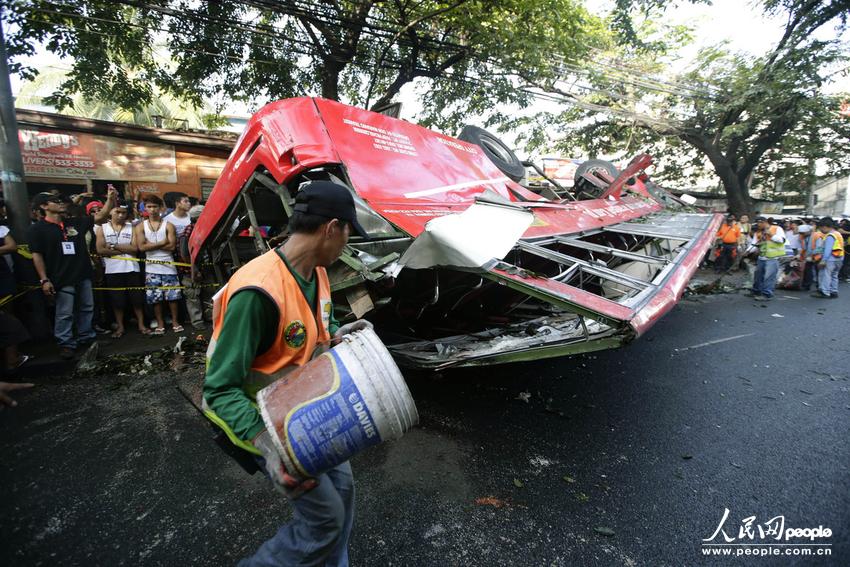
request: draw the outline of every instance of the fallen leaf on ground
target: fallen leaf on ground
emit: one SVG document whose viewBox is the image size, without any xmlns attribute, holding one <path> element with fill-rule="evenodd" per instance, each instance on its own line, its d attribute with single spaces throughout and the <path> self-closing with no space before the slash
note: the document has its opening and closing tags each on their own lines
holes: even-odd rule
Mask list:
<svg viewBox="0 0 850 567">
<path fill-rule="evenodd" d="M 491 496 L 474 499 L 474 503 L 477 505 L 483 505 L 492 506 L 496 508 L 500 508 L 508 506 L 508 503 L 505 501 Z"/>
<path fill-rule="evenodd" d="M 576 480 L 574 478 L 567 475 L 566 475 L 562 477 L 564 481 L 571 484 L 576 482 Z"/>
<path fill-rule="evenodd" d="M 597 533 L 601 535 L 607 536 L 611 536 L 615 535 L 615 531 L 610 528 L 606 527 L 597 527 L 593 529 Z"/>
<path fill-rule="evenodd" d="M 513 484 L 518 488 L 520 488 L 524 487 L 524 483 L 519 479 L 518 478 L 514 478 L 513 480 Z"/>
<path fill-rule="evenodd" d="M 589 501 L 589 498 L 585 493 L 581 492 L 577 494 L 576 495 L 576 499 L 580 502 L 584 503 Z"/>
</svg>

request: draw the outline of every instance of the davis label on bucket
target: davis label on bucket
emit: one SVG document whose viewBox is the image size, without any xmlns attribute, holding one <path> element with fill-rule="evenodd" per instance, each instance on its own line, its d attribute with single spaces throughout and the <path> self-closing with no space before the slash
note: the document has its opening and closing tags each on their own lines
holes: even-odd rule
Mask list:
<svg viewBox="0 0 850 567">
<path fill-rule="evenodd" d="M 333 386 L 328 394 L 300 406 L 288 416 L 286 430 L 294 458 L 308 474 L 315 475 L 349 459 L 353 455 L 366 448 L 381 442 L 381 438 L 372 415 L 351 375 L 335 351 L 322 355 L 331 361 L 334 375 Z"/>
</svg>

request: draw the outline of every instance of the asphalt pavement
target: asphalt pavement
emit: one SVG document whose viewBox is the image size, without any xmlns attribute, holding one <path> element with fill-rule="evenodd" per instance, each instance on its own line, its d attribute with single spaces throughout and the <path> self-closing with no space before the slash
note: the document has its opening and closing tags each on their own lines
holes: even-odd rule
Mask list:
<svg viewBox="0 0 850 567">
<path fill-rule="evenodd" d="M 842 285 L 842 298 L 822 301 L 799 292 L 780 292 L 774 302 L 758 303 L 739 294 L 697 296 L 683 301 L 646 335 L 622 349 L 569 358 L 433 374 L 406 373 L 421 415 L 421 425 L 398 441 L 376 447 L 354 458 L 358 513 L 351 549 L 352 565 L 628 565 L 849 565 L 850 549 L 850 286 Z M 162 356 L 146 366 L 123 367 L 82 377 L 39 376 L 37 388 L 19 395 L 20 406 L 0 412 L 0 502 L 0 565 L 232 565 L 271 536 L 291 512 L 260 475 L 248 476 L 211 443 L 207 426 L 176 389 L 197 390 L 202 375 L 196 366 L 175 373 Z M 758 527 L 784 516 L 784 528 L 830 528 L 832 537 L 804 541 L 829 545 L 830 557 L 717 557 L 704 555 L 703 544 L 717 529 L 726 508 L 730 512 L 722 530 L 737 543 L 759 543 Z M 738 538 L 742 526 L 751 516 L 755 539 Z"/>
</svg>

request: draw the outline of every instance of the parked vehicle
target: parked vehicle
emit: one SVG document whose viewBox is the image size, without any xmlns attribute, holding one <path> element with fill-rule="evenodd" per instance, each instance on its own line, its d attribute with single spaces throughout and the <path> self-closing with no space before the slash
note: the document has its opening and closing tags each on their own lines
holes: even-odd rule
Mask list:
<svg viewBox="0 0 850 567">
<path fill-rule="evenodd" d="M 401 365 L 435 369 L 544 358 L 617 347 L 643 334 L 679 300 L 689 279 L 712 242 L 722 217 L 693 211 L 649 182 L 643 170 L 652 162 L 648 155 L 637 156 L 615 179 L 605 167 L 586 168 L 581 181 L 581 198 L 564 187 L 542 196 L 519 184 L 525 168 L 508 147 L 482 129 L 466 129 L 459 140 L 395 118 L 319 98 L 295 98 L 268 104 L 249 121 L 193 230 L 190 244 L 193 260 L 208 252 L 218 281 L 225 282 L 232 271 L 285 237 L 287 221 L 300 183 L 323 178 L 347 185 L 354 194 L 359 219 L 369 238 L 352 238 L 341 259 L 329 270 L 339 320 L 367 316 Z"/>
</svg>

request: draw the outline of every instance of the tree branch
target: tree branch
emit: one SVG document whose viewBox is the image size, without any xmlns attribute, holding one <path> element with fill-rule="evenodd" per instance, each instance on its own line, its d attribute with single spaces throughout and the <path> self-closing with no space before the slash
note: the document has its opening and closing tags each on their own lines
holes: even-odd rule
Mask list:
<svg viewBox="0 0 850 567">
<path fill-rule="evenodd" d="M 753 148 L 746 157 L 743 164 L 738 171 L 739 178 L 746 179 L 758 164 L 759 161 L 766 151 L 775 146 L 795 123 L 795 119 L 789 118 L 794 115 L 793 108 L 787 112 L 782 114 L 769 125 L 757 139 Z"/>
<path fill-rule="evenodd" d="M 364 105 L 368 107 L 374 87 L 375 79 L 380 70 L 384 60 L 388 52 L 398 39 L 404 34 L 412 35 L 409 33 L 419 24 L 429 19 L 450 11 L 469 1 L 470 0 L 458 0 L 453 4 L 442 8 L 413 20 L 400 29 L 387 43 L 384 47 L 376 60 L 375 69 L 371 76 L 366 98 Z M 397 77 L 392 86 L 400 79 L 405 70 L 402 70 Z M 404 7 L 399 5 L 400 14 L 404 16 Z M 419 45 L 418 36 L 413 34 L 417 46 Z M 395 93 L 404 85 L 403 84 L 396 87 Z M 386 91 L 382 99 L 388 99 Z M 416 60 L 413 60 L 413 68 L 415 69 Z M 417 58 L 418 60 L 418 48 L 417 51 Z M 378 106 L 379 100 L 375 106 Z"/>
</svg>

